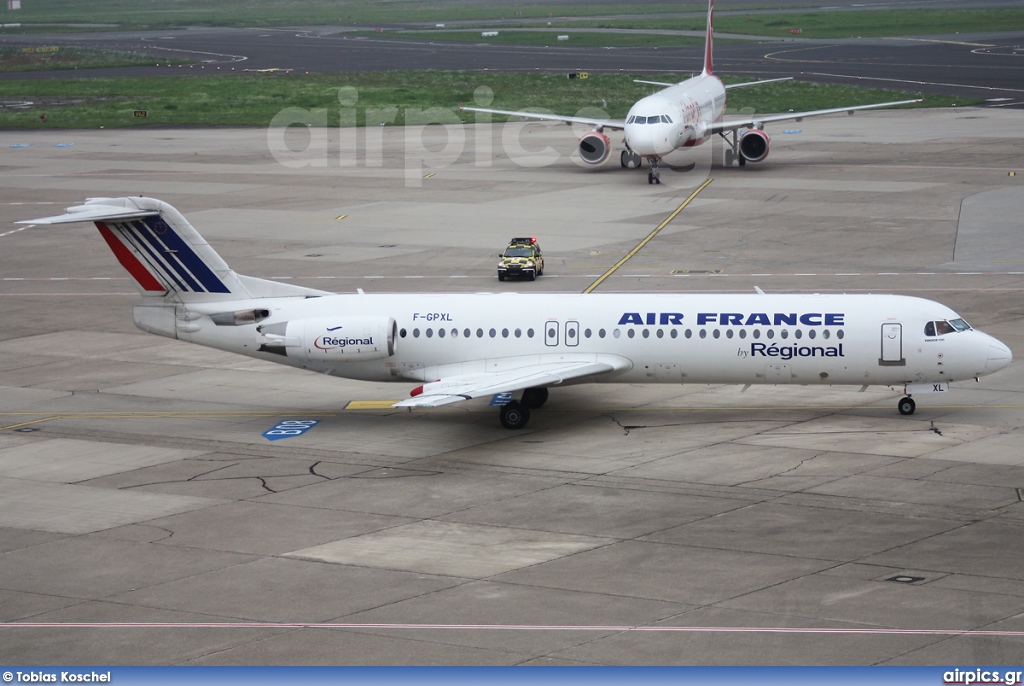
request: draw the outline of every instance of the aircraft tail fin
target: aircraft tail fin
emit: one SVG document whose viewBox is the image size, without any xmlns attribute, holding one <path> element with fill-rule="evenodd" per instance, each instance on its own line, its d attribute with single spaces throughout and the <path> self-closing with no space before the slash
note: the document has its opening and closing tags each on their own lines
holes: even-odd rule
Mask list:
<svg viewBox="0 0 1024 686">
<path fill-rule="evenodd" d="M 64 215 L 21 222 L 35 224 L 61 224 L 94 222 L 106 242 L 144 296 L 169 297 L 180 302 L 197 302 L 285 296 L 324 295 L 321 291 L 236 274 L 180 213 L 170 205 L 155 199 L 142 197 L 122 198 L 90 198 L 83 205 L 69 208 Z"/>
<path fill-rule="evenodd" d="M 707 21 L 705 50 L 703 70 L 703 74 L 708 75 L 713 74 L 713 10 L 714 0 L 709 0 L 708 17 Z"/>
</svg>

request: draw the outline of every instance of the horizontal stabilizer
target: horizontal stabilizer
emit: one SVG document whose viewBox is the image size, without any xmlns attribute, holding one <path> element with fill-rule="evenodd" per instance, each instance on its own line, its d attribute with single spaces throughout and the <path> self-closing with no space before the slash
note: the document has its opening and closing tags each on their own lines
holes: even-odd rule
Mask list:
<svg viewBox="0 0 1024 686">
<path fill-rule="evenodd" d="M 102 221 L 125 220 L 137 219 L 159 215 L 159 209 L 140 209 L 136 207 L 126 207 L 122 205 L 106 204 L 106 199 L 89 199 L 85 205 L 66 208 L 66 214 L 37 219 L 18 221 L 17 224 L 35 224 L 50 225 Z"/>
</svg>

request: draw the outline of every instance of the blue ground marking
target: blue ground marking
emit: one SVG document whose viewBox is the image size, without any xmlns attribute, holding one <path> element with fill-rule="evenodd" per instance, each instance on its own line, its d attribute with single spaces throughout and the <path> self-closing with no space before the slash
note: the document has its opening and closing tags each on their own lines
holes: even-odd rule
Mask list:
<svg viewBox="0 0 1024 686">
<path fill-rule="evenodd" d="M 271 441 L 294 437 L 305 433 L 319 423 L 319 420 L 284 420 L 262 434 L 263 437 Z"/>
</svg>

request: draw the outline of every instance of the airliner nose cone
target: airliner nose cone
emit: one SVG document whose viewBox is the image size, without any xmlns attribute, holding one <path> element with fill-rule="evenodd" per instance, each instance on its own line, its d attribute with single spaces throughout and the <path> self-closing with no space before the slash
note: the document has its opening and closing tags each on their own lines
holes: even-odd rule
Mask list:
<svg viewBox="0 0 1024 686">
<path fill-rule="evenodd" d="M 986 365 L 986 369 L 990 371 L 996 371 L 1009 365 L 1012 361 L 1012 353 L 1008 347 L 997 341 L 990 344 Z"/>
</svg>

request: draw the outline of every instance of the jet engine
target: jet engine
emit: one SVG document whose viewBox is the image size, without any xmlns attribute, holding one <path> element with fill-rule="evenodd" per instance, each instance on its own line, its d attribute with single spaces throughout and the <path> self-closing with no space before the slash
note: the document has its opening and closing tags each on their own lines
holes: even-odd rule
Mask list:
<svg viewBox="0 0 1024 686">
<path fill-rule="evenodd" d="M 579 139 L 579 153 L 582 160 L 588 164 L 597 165 L 601 164 L 606 161 L 609 156 L 611 148 L 610 140 L 602 132 L 594 130 L 589 132 Z"/>
<path fill-rule="evenodd" d="M 397 326 L 394 319 L 386 317 L 336 317 L 291 321 L 257 327 L 261 345 L 260 350 L 290 357 L 306 358 L 310 361 L 353 362 L 387 358 L 394 355 Z"/>
<path fill-rule="evenodd" d="M 756 129 L 749 129 L 740 136 L 739 143 L 739 151 L 745 160 L 756 163 L 764 160 L 768 155 L 770 147 L 770 139 L 767 133 L 762 130 Z"/>
</svg>

